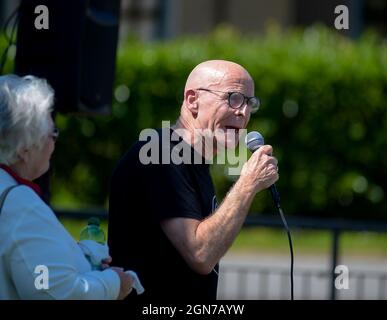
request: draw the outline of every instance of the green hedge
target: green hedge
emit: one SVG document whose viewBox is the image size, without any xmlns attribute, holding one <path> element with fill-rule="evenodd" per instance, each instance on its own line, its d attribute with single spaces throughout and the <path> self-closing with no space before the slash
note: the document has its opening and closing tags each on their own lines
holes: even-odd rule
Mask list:
<svg viewBox="0 0 387 320">
<path fill-rule="evenodd" d="M 261 110 L 251 119 L 248 129 L 259 130 L 273 147 L 280 164 L 280 179 L 277 185 L 281 193 L 283 206 L 288 214 L 374 218 L 387 217 L 386 191 L 387 127 L 387 48 L 386 41 L 371 33 L 354 42 L 322 27 L 314 27 L 301 31 L 279 32 L 274 29 L 261 36 L 242 35 L 224 26 L 206 37 L 188 37 L 160 43 L 143 43 L 130 38 L 119 51 L 116 75 L 116 87 L 123 85 L 129 87 L 129 100 L 122 102 L 114 101 L 111 116 L 94 117 L 58 115 L 57 120 L 61 133 L 53 163 L 54 173 L 52 188 L 54 205 L 75 207 L 106 206 L 110 174 L 118 160 L 135 140 L 142 129 L 161 126 L 161 120 L 175 120 L 179 113 L 185 80 L 191 69 L 199 62 L 210 59 L 227 59 L 243 64 L 255 80 L 256 92 L 262 103 Z M 228 178 L 222 166 L 213 166 L 212 170 L 219 201 L 234 182 Z M 252 212 L 274 212 L 269 194 L 263 191 L 253 202 Z"/>
</svg>

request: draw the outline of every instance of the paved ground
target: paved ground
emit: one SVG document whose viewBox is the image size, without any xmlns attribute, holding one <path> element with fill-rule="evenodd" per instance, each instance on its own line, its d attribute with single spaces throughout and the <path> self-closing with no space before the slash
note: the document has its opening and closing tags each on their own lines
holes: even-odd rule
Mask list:
<svg viewBox="0 0 387 320">
<path fill-rule="evenodd" d="M 290 299 L 290 280 L 289 276 L 290 264 L 289 254 L 257 254 L 253 253 L 245 254 L 229 252 L 222 260 L 220 266 L 219 290 L 218 299 Z M 349 275 L 348 288 L 337 291 L 338 299 L 387 299 L 387 256 L 343 256 L 339 263 L 348 267 Z M 295 255 L 295 299 L 330 299 L 330 282 L 328 276 L 330 265 L 330 256 L 312 255 L 305 256 Z M 364 278 L 357 276 L 363 274 Z"/>
</svg>

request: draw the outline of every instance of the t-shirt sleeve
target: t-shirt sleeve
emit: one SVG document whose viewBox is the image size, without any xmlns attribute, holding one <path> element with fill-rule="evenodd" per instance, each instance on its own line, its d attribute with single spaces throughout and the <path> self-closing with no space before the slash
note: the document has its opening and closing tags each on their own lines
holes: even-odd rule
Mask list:
<svg viewBox="0 0 387 320">
<path fill-rule="evenodd" d="M 147 178 L 144 182 L 145 198 L 150 209 L 152 218 L 156 221 L 161 221 L 168 218 L 181 217 L 191 218 L 201 220 L 203 219 L 200 203 L 193 179 L 189 173 L 189 169 L 184 165 L 162 164 L 150 165 L 143 168 L 146 173 Z"/>
</svg>

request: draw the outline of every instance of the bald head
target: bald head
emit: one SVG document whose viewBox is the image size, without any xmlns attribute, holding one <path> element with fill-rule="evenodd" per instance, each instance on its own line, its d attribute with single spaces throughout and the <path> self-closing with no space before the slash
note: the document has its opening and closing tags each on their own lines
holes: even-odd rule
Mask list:
<svg viewBox="0 0 387 320">
<path fill-rule="evenodd" d="M 201 87 L 211 88 L 212 87 L 221 85 L 225 80 L 232 78 L 237 81 L 240 79 L 240 81 L 252 81 L 252 79 L 248 72 L 240 65 L 230 61 L 222 60 L 210 60 L 201 63 L 194 68 L 188 77 L 186 83 L 185 87 L 185 91 L 191 89 L 195 89 Z"/>
<path fill-rule="evenodd" d="M 256 100 L 251 100 L 254 96 L 254 83 L 252 78 L 248 72 L 243 67 L 236 63 L 223 60 L 209 60 L 201 63 L 194 68 L 188 77 L 185 87 L 184 100 L 181 106 L 181 111 L 180 116 L 174 128 L 179 128 L 188 129 L 192 136 L 195 136 L 195 129 L 208 129 L 208 132 L 218 132 L 215 138 L 216 142 L 223 146 L 227 145 L 229 146 L 236 145 L 238 139 L 239 129 L 246 128 L 253 106 L 250 102 Z M 227 136 L 228 129 L 236 130 L 238 133 L 231 137 L 231 134 Z M 218 147 L 214 147 L 216 152 Z"/>
</svg>

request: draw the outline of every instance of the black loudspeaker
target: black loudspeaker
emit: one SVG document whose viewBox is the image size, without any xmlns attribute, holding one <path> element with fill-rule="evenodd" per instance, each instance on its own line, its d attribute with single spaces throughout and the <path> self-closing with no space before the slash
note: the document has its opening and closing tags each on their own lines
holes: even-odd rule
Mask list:
<svg viewBox="0 0 387 320">
<path fill-rule="evenodd" d="M 64 113 L 73 112 L 106 114 L 110 112 L 115 71 L 116 52 L 118 39 L 120 0 L 22 0 L 19 11 L 19 21 L 17 37 L 17 46 L 15 62 L 15 73 L 19 75 L 30 74 L 47 79 L 55 91 L 55 111 Z M 38 10 L 41 5 L 46 6 L 48 14 L 48 29 L 36 28 L 36 20 L 42 21 L 40 16 L 44 12 Z"/>
</svg>

